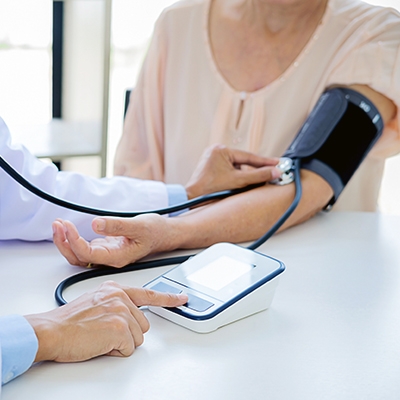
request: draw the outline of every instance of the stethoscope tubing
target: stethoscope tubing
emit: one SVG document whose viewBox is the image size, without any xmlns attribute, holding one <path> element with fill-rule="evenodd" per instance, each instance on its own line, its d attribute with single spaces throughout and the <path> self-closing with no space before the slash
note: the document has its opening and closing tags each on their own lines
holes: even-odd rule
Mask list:
<svg viewBox="0 0 400 400">
<path fill-rule="evenodd" d="M 0 167 L 15 180 L 25 188 L 39 197 L 56 205 L 79 212 L 99 216 L 109 216 L 127 218 L 131 218 L 143 214 L 155 213 L 163 215 L 185 210 L 214 200 L 223 199 L 230 196 L 250 190 L 263 184 L 248 186 L 244 188 L 222 191 L 202 196 L 177 205 L 156 210 L 127 212 L 104 210 L 83 206 L 75 203 L 60 199 L 50 194 L 45 192 L 32 184 L 28 181 L 0 156 Z M 129 264 L 121 268 L 102 267 L 90 270 L 70 276 L 61 282 L 57 287 L 54 294 L 57 304 L 61 306 L 67 303 L 63 295 L 64 291 L 69 287 L 77 283 L 93 278 L 158 267 L 179 264 L 184 262 L 195 254 L 190 255 L 166 258 L 134 263 Z M 278 220 L 264 235 L 247 247 L 249 250 L 255 250 L 268 240 L 280 228 L 293 212 L 301 200 L 302 192 L 300 173 L 300 159 L 294 159 L 294 168 L 295 197 L 287 209 Z"/>
<path fill-rule="evenodd" d="M 77 283 L 90 279 L 98 277 L 112 275 L 164 266 L 180 264 L 184 262 L 196 254 L 189 254 L 191 255 L 173 257 L 153 260 L 129 264 L 121 268 L 115 268 L 107 267 L 90 270 L 73 275 L 62 281 L 57 287 L 54 294 L 55 299 L 58 305 L 64 305 L 68 302 L 64 298 L 63 294 L 66 289 Z M 255 250 L 268 240 L 283 224 L 295 210 L 301 199 L 302 193 L 302 189 L 300 175 L 300 159 L 296 159 L 294 162 L 294 172 L 295 196 L 289 207 L 287 209 L 273 226 L 264 235 L 247 247 L 249 250 Z"/>
<path fill-rule="evenodd" d="M 131 218 L 143 214 L 155 213 L 162 215 L 169 214 L 195 207 L 208 202 L 221 199 L 222 199 L 251 189 L 261 185 L 251 185 L 240 189 L 226 190 L 213 193 L 198 197 L 176 205 L 159 209 L 144 211 L 126 211 L 105 210 L 84 206 L 58 198 L 40 189 L 32 184 L 20 174 L 6 161 L 0 156 L 0 167 L 9 175 L 26 189 L 42 199 L 52 203 L 61 207 L 67 208 L 79 212 L 99 216 L 106 216 L 126 218 Z"/>
</svg>

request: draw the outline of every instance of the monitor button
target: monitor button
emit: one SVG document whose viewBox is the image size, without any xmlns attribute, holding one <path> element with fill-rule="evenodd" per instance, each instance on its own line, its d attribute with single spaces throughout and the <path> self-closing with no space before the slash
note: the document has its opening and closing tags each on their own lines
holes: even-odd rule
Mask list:
<svg viewBox="0 0 400 400">
<path fill-rule="evenodd" d="M 182 291 L 181 289 L 171 286 L 163 282 L 158 282 L 157 284 L 149 288 L 149 289 L 164 293 L 180 294 Z"/>
<path fill-rule="evenodd" d="M 188 301 L 184 306 L 195 311 L 201 312 L 205 311 L 215 304 L 188 293 L 188 297 L 189 299 Z"/>
</svg>

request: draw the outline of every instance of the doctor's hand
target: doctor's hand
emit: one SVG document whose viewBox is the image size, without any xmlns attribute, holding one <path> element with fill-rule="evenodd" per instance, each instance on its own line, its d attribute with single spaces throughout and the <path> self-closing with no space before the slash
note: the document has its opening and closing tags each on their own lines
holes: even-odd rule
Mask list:
<svg viewBox="0 0 400 400">
<path fill-rule="evenodd" d="M 248 152 L 229 148 L 223 145 L 213 145 L 204 152 L 195 170 L 185 188 L 189 199 L 216 192 L 231 189 L 242 188 L 249 185 L 270 181 L 280 177 L 282 172 L 275 166 L 279 163 L 279 158 L 267 158 Z"/>
<path fill-rule="evenodd" d="M 144 305 L 149 305 L 173 307 L 181 305 L 187 302 L 187 296 L 161 293 L 141 288 L 133 288 L 119 285 L 114 282 L 110 281 L 104 283 L 94 291 L 85 294 L 65 305 L 45 313 L 24 316 L 32 326 L 38 339 L 39 346 L 35 361 L 79 362 L 102 355 L 117 356 L 130 356 L 144 341 L 143 334 L 149 330 L 149 324 L 144 314 L 138 307 Z"/>
<path fill-rule="evenodd" d="M 90 263 L 111 266 L 119 268 L 136 261 L 152 253 L 172 250 L 174 236 L 171 229 L 175 222 L 175 218 L 166 218 L 156 214 L 147 214 L 131 218 L 96 217 L 92 222 L 92 227 L 95 232 L 106 237 L 93 239 L 90 243 L 82 237 L 73 223 L 59 219 L 53 222 L 53 241 L 63 256 L 67 259 L 70 264 L 85 267 Z"/>
</svg>

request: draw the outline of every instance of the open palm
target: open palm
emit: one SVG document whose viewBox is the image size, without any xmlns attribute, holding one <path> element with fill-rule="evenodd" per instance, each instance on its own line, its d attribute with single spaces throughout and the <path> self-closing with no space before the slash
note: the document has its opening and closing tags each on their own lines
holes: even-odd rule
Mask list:
<svg viewBox="0 0 400 400">
<path fill-rule="evenodd" d="M 92 225 L 95 232 L 107 234 L 107 236 L 95 239 L 90 242 L 81 237 L 75 225 L 69 221 L 57 220 L 53 223 L 53 238 L 54 242 L 61 253 L 72 265 L 85 266 L 89 264 L 97 264 L 121 267 L 138 260 L 149 254 L 154 249 L 158 242 L 158 237 L 163 234 L 163 229 L 165 218 L 155 214 L 149 214 L 130 219 L 110 218 L 95 218 Z"/>
</svg>

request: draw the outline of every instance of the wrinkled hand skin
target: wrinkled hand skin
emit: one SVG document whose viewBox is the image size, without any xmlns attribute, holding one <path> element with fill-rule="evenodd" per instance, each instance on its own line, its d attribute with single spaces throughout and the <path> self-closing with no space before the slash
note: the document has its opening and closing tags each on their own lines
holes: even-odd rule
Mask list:
<svg viewBox="0 0 400 400">
<path fill-rule="evenodd" d="M 70 264 L 84 267 L 93 264 L 107 265 L 115 267 L 121 267 L 138 260 L 152 253 L 172 250 L 179 247 L 178 229 L 173 229 L 175 225 L 175 218 L 166 219 L 155 214 L 146 214 L 131 219 L 105 218 L 94 218 L 92 225 L 94 231 L 104 237 L 88 242 L 82 238 L 74 224 L 68 221 L 56 220 L 53 224 L 53 240 L 59 250 Z M 227 189 L 239 188 L 253 184 L 273 180 L 280 176 L 281 172 L 276 166 L 279 161 L 279 158 L 266 158 L 244 151 L 232 149 L 222 145 L 214 145 L 205 152 L 196 170 L 193 174 L 186 188 L 189 198 Z M 180 224 L 185 222 L 180 218 Z"/>
<path fill-rule="evenodd" d="M 148 305 L 172 307 L 181 305 L 187 302 L 187 296 L 161 293 L 146 289 L 123 286 L 109 280 L 95 290 L 85 294 L 73 301 L 63 306 L 45 313 L 24 316 L 32 326 L 38 339 L 39 347 L 35 361 L 79 362 L 103 355 L 125 357 L 131 355 L 138 346 L 142 345 L 145 333 L 149 330 L 149 323 L 144 314 L 138 307 Z"/>
<path fill-rule="evenodd" d="M 92 223 L 93 230 L 104 237 L 95 239 L 89 242 L 79 235 L 77 228 L 70 221 L 56 220 L 53 224 L 53 240 L 61 254 L 67 259 L 70 264 L 85 267 L 90 263 L 111 266 L 119 268 L 143 258 L 154 251 L 166 251 L 170 249 L 169 242 L 174 237 L 167 225 L 167 218 L 154 214 L 145 214 L 130 219 L 110 218 L 95 218 Z"/>
<path fill-rule="evenodd" d="M 279 163 L 279 158 L 267 158 L 248 152 L 229 148 L 223 145 L 215 145 L 205 150 L 194 172 L 188 182 L 185 188 L 189 199 L 215 192 L 230 189 L 242 188 L 246 186 L 263 182 L 268 182 L 281 176 L 281 171 L 274 167 Z"/>
</svg>

